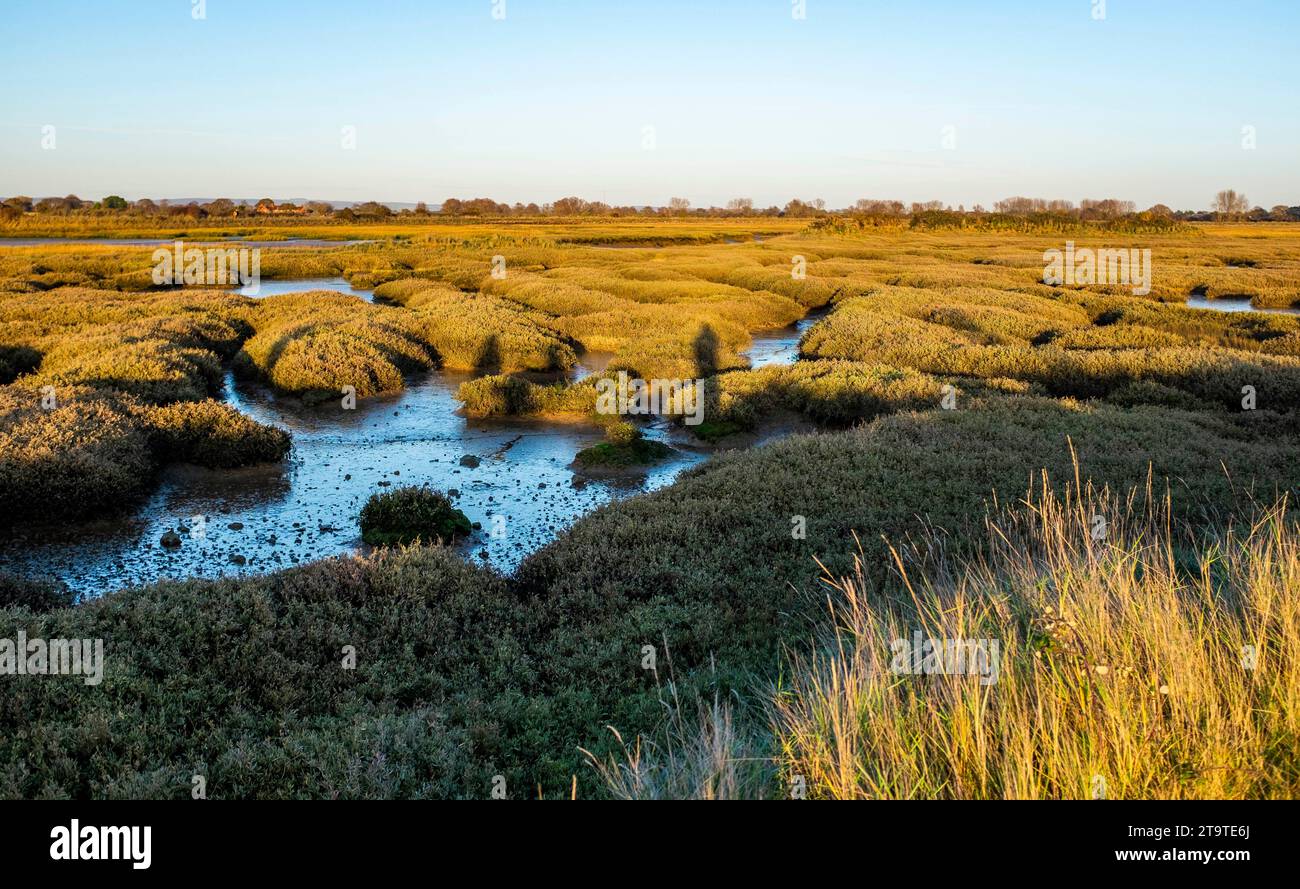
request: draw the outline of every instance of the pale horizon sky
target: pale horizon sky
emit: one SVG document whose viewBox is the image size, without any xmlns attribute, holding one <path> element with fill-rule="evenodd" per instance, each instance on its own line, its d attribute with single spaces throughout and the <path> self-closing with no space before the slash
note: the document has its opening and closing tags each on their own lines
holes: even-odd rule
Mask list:
<svg viewBox="0 0 1300 889">
<path fill-rule="evenodd" d="M 1300 8 L 1293 0 L 1105 0 L 1105 19 L 1093 18 L 1097 0 L 915 0 L 806 0 L 806 19 L 795 19 L 792 0 L 626 2 L 505 0 L 505 19 L 493 18 L 494 0 L 352 4 L 330 0 L 205 0 L 205 19 L 192 17 L 198 0 L 5 0 L 0 16 L 0 196 L 301 198 L 436 203 L 450 197 L 545 203 L 570 194 L 614 204 L 663 204 L 676 195 L 702 207 L 748 196 L 761 208 L 797 197 L 841 207 L 863 197 L 985 206 L 1010 195 L 1071 199 L 1114 197 L 1184 209 L 1206 208 L 1219 188 L 1236 188 L 1255 205 L 1300 204 L 1300 78 L 1294 56 Z M 346 127 L 355 128 L 355 149 L 344 148 Z"/>
</svg>

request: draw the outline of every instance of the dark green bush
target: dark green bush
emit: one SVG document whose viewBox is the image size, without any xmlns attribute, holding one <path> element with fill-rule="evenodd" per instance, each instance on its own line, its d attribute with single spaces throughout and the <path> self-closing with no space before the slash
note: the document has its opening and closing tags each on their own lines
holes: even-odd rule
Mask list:
<svg viewBox="0 0 1300 889">
<path fill-rule="evenodd" d="M 361 511 L 359 521 L 364 542 L 374 546 L 418 543 L 448 543 L 456 538 L 470 534 L 472 526 L 465 514 L 455 507 L 447 496 L 426 487 L 409 486 L 372 495 Z"/>
<path fill-rule="evenodd" d="M 56 582 L 22 577 L 0 570 L 0 609 L 9 608 L 25 608 L 35 612 L 44 612 L 73 605 L 77 597 L 65 586 Z"/>
<path fill-rule="evenodd" d="M 670 447 L 660 442 L 645 439 L 641 429 L 624 420 L 608 424 L 605 429 L 605 441 L 579 451 L 575 458 L 575 464 L 587 468 L 620 468 L 648 464 L 669 456 L 673 451 Z"/>
</svg>

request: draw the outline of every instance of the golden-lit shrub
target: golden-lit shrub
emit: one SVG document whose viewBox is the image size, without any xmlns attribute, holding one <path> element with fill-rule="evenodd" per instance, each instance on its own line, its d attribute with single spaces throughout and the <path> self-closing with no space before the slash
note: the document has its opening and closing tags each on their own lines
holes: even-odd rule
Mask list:
<svg viewBox="0 0 1300 889">
<path fill-rule="evenodd" d="M 845 361 L 827 360 L 725 373 L 706 381 L 706 421 L 731 423 L 750 428 L 763 416 L 780 409 L 796 411 L 822 423 L 844 425 L 900 410 L 922 410 L 939 407 L 943 383 L 930 376 L 912 370 Z"/>
<path fill-rule="evenodd" d="M 147 440 L 124 398 L 85 387 L 55 387 L 53 407 L 46 407 L 50 393 L 34 386 L 15 384 L 0 388 L 0 501 L 5 504 L 0 520 L 3 524 L 87 517 L 114 510 L 146 490 L 154 473 Z"/>
<path fill-rule="evenodd" d="M 163 462 L 186 462 L 213 468 L 227 468 L 282 460 L 289 453 L 291 441 L 288 433 L 278 428 L 261 424 L 229 405 L 211 400 L 196 402 L 184 402 L 142 410 L 143 421 L 158 459 Z"/>
<path fill-rule="evenodd" d="M 437 360 L 419 334 L 417 322 L 408 311 L 372 305 L 335 293 L 311 292 L 263 299 L 251 321 L 257 333 L 245 342 L 236 362 L 236 369 L 245 374 L 256 374 L 281 391 L 312 397 L 332 396 L 351 385 L 359 398 L 402 389 L 402 373 L 431 368 Z"/>
</svg>

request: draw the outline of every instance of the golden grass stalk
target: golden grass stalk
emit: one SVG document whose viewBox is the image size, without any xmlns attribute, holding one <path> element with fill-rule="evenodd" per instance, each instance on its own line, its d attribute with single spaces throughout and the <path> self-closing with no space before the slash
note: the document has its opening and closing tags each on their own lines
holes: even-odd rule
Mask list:
<svg viewBox="0 0 1300 889">
<path fill-rule="evenodd" d="M 1076 484 L 1062 500 L 1045 484 L 1038 495 L 989 519 L 987 553 L 978 560 L 951 565 L 932 549 L 923 558 L 894 549 L 896 589 L 872 586 L 859 559 L 851 576 L 827 579 L 832 624 L 813 652 L 793 655 L 789 680 L 772 696 L 772 722 L 786 779 L 806 779 L 810 796 L 829 798 L 1288 798 L 1300 791 L 1300 532 L 1281 504 L 1262 511 L 1254 522 L 1200 536 L 1171 524 L 1167 498 L 1114 495 Z M 997 641 L 1001 652 L 996 681 L 984 684 L 977 675 L 913 675 L 896 671 L 890 646 L 919 630 L 928 638 Z"/>
</svg>

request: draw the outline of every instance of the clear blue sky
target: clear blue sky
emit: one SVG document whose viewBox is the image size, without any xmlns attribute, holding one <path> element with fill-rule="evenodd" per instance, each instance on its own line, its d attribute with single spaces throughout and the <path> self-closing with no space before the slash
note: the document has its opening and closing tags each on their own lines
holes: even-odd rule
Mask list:
<svg viewBox="0 0 1300 889">
<path fill-rule="evenodd" d="M 449 196 L 544 202 L 570 193 L 614 203 L 663 203 L 677 195 L 703 206 L 746 195 L 760 205 L 820 197 L 836 207 L 863 196 L 988 205 L 1009 194 L 1068 198 L 1117 197 L 1184 208 L 1205 207 L 1219 188 L 1236 187 L 1258 205 L 1300 204 L 1300 2 L 1287 0 L 1106 0 L 1105 20 L 1094 20 L 1091 0 L 807 0 L 807 19 L 794 20 L 789 0 L 506 0 L 505 20 L 493 19 L 493 0 L 206 0 L 206 20 L 192 18 L 192 0 L 1 0 L 0 29 L 0 195 L 324 198 L 435 202 Z M 55 150 L 42 150 L 42 125 L 55 125 Z M 341 148 L 343 126 L 356 127 L 356 150 Z M 1242 149 L 1242 127 L 1254 126 L 1257 148 Z M 654 127 L 654 150 L 643 149 L 644 127 Z"/>
</svg>

